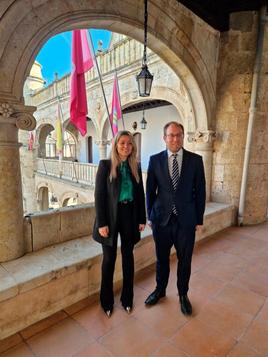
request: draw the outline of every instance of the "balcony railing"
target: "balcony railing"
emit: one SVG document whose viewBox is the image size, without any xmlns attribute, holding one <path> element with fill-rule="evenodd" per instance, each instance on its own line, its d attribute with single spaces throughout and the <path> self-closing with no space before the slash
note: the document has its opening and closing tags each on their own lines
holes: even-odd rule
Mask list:
<svg viewBox="0 0 268 357">
<path fill-rule="evenodd" d="M 86 163 L 82 163 L 62 160 L 61 162 L 56 159 L 48 159 L 38 158 L 36 161 L 36 171 L 39 173 L 78 183 L 80 183 L 94 187 L 95 186 L 95 182 L 98 165 Z M 143 171 L 142 173 L 143 179 L 144 184 L 147 176 L 147 172 Z"/>
<path fill-rule="evenodd" d="M 141 62 L 143 53 L 143 44 L 140 43 L 133 39 L 127 37 L 123 40 L 116 44 L 110 49 L 96 56 L 102 75 L 108 74 L 114 71 L 115 69 L 120 70 L 120 68 L 124 68 L 132 65 L 136 62 L 137 63 Z M 62 96 L 69 95 L 70 89 L 70 76 L 69 74 L 57 81 L 57 89 L 54 82 L 48 86 L 40 90 L 31 96 L 30 100 L 31 104 L 37 106 L 50 100 L 54 98 L 58 95 Z M 98 78 L 97 70 L 94 66 L 91 70 L 86 73 L 86 80 L 87 86 L 92 83 Z M 148 49 L 148 57 L 154 59 L 158 58 L 152 51 Z"/>
<path fill-rule="evenodd" d="M 37 158 L 37 165 L 36 170 L 38 173 L 47 174 L 45 175 L 56 177 L 74 182 L 81 183 L 91 186 L 95 186 L 95 179 L 98 166 L 93 164 L 86 163 L 82 163 L 70 161 L 66 161 L 62 160 L 61 162 L 56 159 L 47 159 Z"/>
</svg>

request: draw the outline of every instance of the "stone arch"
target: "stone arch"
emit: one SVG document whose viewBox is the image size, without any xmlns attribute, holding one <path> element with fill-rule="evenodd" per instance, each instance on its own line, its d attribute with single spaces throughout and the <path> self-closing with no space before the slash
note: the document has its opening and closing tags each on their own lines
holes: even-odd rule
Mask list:
<svg viewBox="0 0 268 357">
<path fill-rule="evenodd" d="M 64 130 L 69 131 L 74 137 L 76 141 L 77 144 L 78 140 L 78 131 L 74 125 L 70 122 L 69 118 L 65 120 L 64 119 L 63 126 Z"/>
<path fill-rule="evenodd" d="M 39 184 L 37 188 L 37 197 L 38 209 L 41 211 L 48 210 L 49 208 L 49 192 L 53 192 L 53 188 L 52 185 L 46 182 L 43 182 Z"/>
<path fill-rule="evenodd" d="M 69 199 L 77 199 L 77 204 L 84 204 L 88 202 L 87 198 L 82 195 L 81 192 L 69 191 L 67 191 L 62 194 L 59 199 L 60 207 L 63 207 L 67 205 L 68 204 L 66 204 Z"/>
<path fill-rule="evenodd" d="M 57 199 L 58 202 L 59 198 L 55 192 L 53 185 L 49 182 L 43 182 L 43 181 L 39 183 L 37 187 L 37 198 L 38 208 L 40 211 L 44 210 L 48 210 L 50 206 L 50 204 L 49 197 L 50 199 L 52 195 L 53 196 Z"/>
<path fill-rule="evenodd" d="M 37 203 L 38 201 L 38 207 L 40 211 L 48 210 L 49 206 L 49 194 L 48 187 L 44 186 L 42 186 L 38 191 L 38 198 Z"/>
<path fill-rule="evenodd" d="M 186 94 L 187 99 L 182 98 L 180 91 L 176 91 L 172 88 L 165 87 L 161 86 L 155 86 L 152 91 L 151 95 L 148 99 L 144 98 L 140 98 L 131 100 L 128 92 L 121 94 L 121 99 L 122 109 L 134 104 L 144 101 L 149 100 L 164 100 L 168 102 L 174 106 L 182 119 L 185 131 L 194 132 L 200 127 L 206 124 L 201 122 L 198 125 L 194 110 L 193 105 L 188 94 Z M 110 124 L 106 112 L 104 112 L 101 120 L 100 129 L 100 136 L 102 140 L 107 140 L 108 132 L 110 128 Z"/>
<path fill-rule="evenodd" d="M 115 32 L 126 34 L 143 43 L 143 12 L 136 0 L 129 0 L 128 6 L 122 6 L 122 1 L 115 2 L 112 7 L 103 2 L 98 2 L 91 0 L 84 2 L 72 2 L 72 11 L 65 0 L 45 0 L 34 4 L 30 3 L 14 2 L 2 18 L 2 25 L 4 29 L 6 23 L 12 23 L 16 31 L 10 32 L 8 25 L 1 38 L 0 59 L 0 66 L 5 69 L 0 86 L 0 92 L 13 97 L 15 101 L 22 102 L 23 90 L 23 85 L 38 52 L 44 43 L 52 36 L 58 33 L 75 28 L 91 27 L 108 29 Z M 207 129 L 214 113 L 215 101 L 216 66 L 218 32 L 207 26 L 175 0 L 171 0 L 168 4 L 163 0 L 149 0 L 148 41 L 149 47 L 165 61 L 181 79 L 189 91 L 193 102 L 202 102 L 205 104 L 194 114 L 206 118 L 206 127 L 198 129 Z M 215 58 L 215 63 L 211 63 L 210 58 Z"/>
<path fill-rule="evenodd" d="M 54 127 L 54 122 L 53 124 L 48 122 L 49 123 L 39 125 L 36 130 L 36 143 L 38 143 L 38 157 L 45 157 L 46 155 L 46 150 L 45 146 L 47 137 L 55 128 Z"/>
<path fill-rule="evenodd" d="M 51 183 L 49 182 L 43 181 L 39 183 L 37 187 L 37 194 L 42 187 L 47 187 L 50 192 L 54 192 L 54 189 Z"/>
</svg>

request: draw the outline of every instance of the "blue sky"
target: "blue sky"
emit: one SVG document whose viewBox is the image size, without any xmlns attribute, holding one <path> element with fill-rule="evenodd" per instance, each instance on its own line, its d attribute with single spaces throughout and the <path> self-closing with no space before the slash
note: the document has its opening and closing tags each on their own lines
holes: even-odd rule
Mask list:
<svg viewBox="0 0 268 357">
<path fill-rule="evenodd" d="M 58 73 L 59 77 L 63 76 L 71 71 L 71 32 L 64 32 L 53 37 L 49 39 L 46 43 L 42 48 L 37 56 L 36 60 L 42 65 L 42 73 L 47 85 L 53 81 L 55 71 Z M 111 37 L 111 32 L 105 30 L 95 29 L 91 29 L 90 31 L 92 38 L 94 49 L 96 50 L 98 46 L 98 40 L 103 40 L 103 49 L 107 49 L 109 45 Z"/>
</svg>

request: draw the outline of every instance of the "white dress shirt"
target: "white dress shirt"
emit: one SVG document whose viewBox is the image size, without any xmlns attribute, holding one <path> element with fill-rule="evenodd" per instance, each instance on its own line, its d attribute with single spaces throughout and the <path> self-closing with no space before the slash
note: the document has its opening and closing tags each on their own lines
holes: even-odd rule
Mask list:
<svg viewBox="0 0 268 357">
<path fill-rule="evenodd" d="M 168 165 L 169 169 L 170 177 L 172 177 L 173 158 L 173 156 L 171 155 L 177 154 L 177 159 L 176 157 L 178 164 L 179 170 L 179 174 L 181 174 L 182 161 L 183 157 L 183 149 L 181 148 L 178 152 L 174 153 L 173 153 L 169 150 L 167 150 L 168 156 Z"/>
</svg>

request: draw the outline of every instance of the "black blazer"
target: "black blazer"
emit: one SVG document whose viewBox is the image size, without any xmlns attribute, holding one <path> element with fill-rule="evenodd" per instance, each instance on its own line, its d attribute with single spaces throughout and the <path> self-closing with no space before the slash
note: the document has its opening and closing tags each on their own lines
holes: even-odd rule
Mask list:
<svg viewBox="0 0 268 357">
<path fill-rule="evenodd" d="M 183 158 L 180 178 L 175 192 L 173 189 L 171 178 L 169 173 L 168 162 L 168 155 L 166 150 L 150 157 L 146 187 L 147 209 L 149 220 L 162 226 L 167 225 L 172 211 L 172 206 L 174 202 L 178 211 L 178 218 L 182 227 L 187 228 L 193 228 L 197 225 L 203 225 L 203 216 L 205 208 L 205 200 L 206 196 L 205 187 L 205 178 L 202 157 L 196 154 L 183 149 Z"/>
<path fill-rule="evenodd" d="M 117 234 L 116 225 L 117 219 L 118 201 L 120 193 L 121 181 L 120 183 L 121 178 L 119 172 L 117 178 L 110 180 L 111 160 L 101 160 L 97 171 L 95 189 L 95 199 L 96 217 L 93 232 L 93 239 L 100 243 L 107 245 L 112 246 Z M 133 191 L 133 217 L 132 221 L 134 236 L 133 234 L 134 243 L 137 243 L 140 239 L 139 224 L 146 224 L 145 202 L 144 191 L 140 166 L 138 170 L 140 179 L 139 184 L 132 175 Z M 98 233 L 98 227 L 109 226 L 109 237 L 105 238 Z"/>
</svg>

